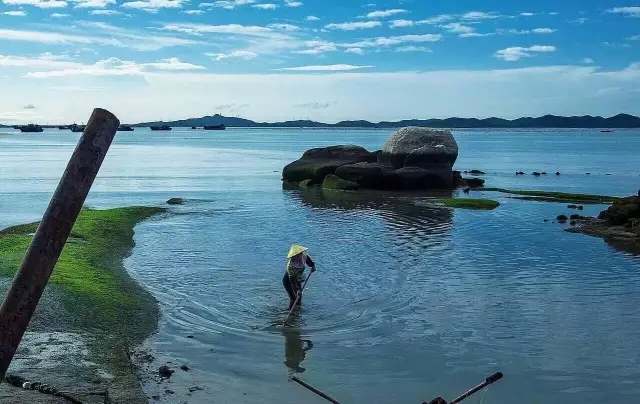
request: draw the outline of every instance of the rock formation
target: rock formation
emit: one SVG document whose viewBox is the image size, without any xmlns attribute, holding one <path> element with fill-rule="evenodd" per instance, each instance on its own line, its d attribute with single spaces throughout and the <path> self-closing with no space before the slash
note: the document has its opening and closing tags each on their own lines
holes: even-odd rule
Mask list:
<svg viewBox="0 0 640 404">
<path fill-rule="evenodd" d="M 453 166 L 458 156 L 458 146 L 451 132 L 418 127 L 407 127 L 399 130 L 386 141 L 382 150 L 377 152 L 370 152 L 360 146 L 344 145 L 311 149 L 305 152 L 301 158 L 285 166 L 282 173 L 282 178 L 285 183 L 302 183 L 306 186 L 323 184 L 323 188 L 344 189 L 399 190 L 409 191 L 414 190 L 451 189 L 460 186 L 480 187 L 485 181 L 477 178 L 464 180 L 458 171 L 453 172 Z M 339 183 L 338 179 L 346 181 Z"/>
</svg>

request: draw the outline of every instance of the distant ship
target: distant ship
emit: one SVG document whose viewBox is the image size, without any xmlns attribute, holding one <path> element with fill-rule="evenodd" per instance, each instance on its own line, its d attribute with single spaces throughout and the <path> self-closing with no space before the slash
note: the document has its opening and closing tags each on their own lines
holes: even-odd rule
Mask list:
<svg viewBox="0 0 640 404">
<path fill-rule="evenodd" d="M 604 133 L 608 132 L 613 132 L 615 131 L 610 129 L 607 129 L 599 131 Z"/>
<path fill-rule="evenodd" d="M 128 125 L 121 125 L 118 127 L 118 131 L 134 131 L 134 128 Z"/>
<path fill-rule="evenodd" d="M 170 126 L 166 125 L 162 125 L 160 126 L 156 125 L 154 126 L 150 126 L 150 129 L 153 131 L 167 131 L 172 129 Z"/>
<path fill-rule="evenodd" d="M 62 130 L 66 130 L 70 129 L 70 125 L 61 125 L 57 127 L 59 128 L 57 129 Z"/>
<path fill-rule="evenodd" d="M 225 128 L 226 128 L 224 124 L 219 124 L 221 125 L 216 125 L 204 126 L 204 130 L 225 130 Z"/>
<path fill-rule="evenodd" d="M 42 126 L 35 124 L 29 124 L 27 125 L 23 125 L 19 127 L 20 131 L 23 132 L 33 133 L 38 132 L 43 132 L 43 130 Z"/>
<path fill-rule="evenodd" d="M 191 129 L 199 129 L 195 126 L 192 126 Z"/>
<path fill-rule="evenodd" d="M 73 132 L 83 132 L 85 128 L 85 125 L 78 125 L 74 123 L 74 124 L 69 126 L 69 129 Z"/>
</svg>

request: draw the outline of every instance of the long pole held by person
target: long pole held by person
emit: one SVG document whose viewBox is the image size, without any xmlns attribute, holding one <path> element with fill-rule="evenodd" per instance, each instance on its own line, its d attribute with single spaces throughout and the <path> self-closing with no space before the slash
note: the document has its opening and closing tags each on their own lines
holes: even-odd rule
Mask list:
<svg viewBox="0 0 640 404">
<path fill-rule="evenodd" d="M 80 138 L 29 246 L 0 309 L 0 382 L 2 381 L 19 345 L 72 229 L 120 124 L 118 118 L 107 110 L 95 108 Z"/>
<path fill-rule="evenodd" d="M 294 302 L 287 316 L 283 322 L 283 326 L 284 326 L 292 313 L 295 309 L 298 304 L 299 301 L 305 288 L 307 283 L 313 272 L 312 270 L 306 278 L 301 289 L 298 293 Z"/>
</svg>

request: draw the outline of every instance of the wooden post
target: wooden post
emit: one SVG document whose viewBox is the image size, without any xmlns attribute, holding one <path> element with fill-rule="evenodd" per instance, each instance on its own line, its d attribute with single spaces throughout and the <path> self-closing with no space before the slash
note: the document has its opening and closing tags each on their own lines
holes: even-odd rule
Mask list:
<svg viewBox="0 0 640 404">
<path fill-rule="evenodd" d="M 110 146 L 120 123 L 116 116 L 104 109 L 95 108 L 73 153 L 46 210 L 0 309 L 0 382 L 2 381 L 32 317 L 53 270 Z"/>
</svg>

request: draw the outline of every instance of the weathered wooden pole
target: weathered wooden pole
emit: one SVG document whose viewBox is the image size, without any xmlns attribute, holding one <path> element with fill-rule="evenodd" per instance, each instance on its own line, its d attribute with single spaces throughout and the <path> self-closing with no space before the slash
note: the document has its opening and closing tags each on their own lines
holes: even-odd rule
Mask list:
<svg viewBox="0 0 640 404">
<path fill-rule="evenodd" d="M 83 132 L 46 210 L 0 309 L 0 382 L 2 381 L 32 317 L 53 270 L 115 135 L 120 122 L 116 116 L 104 109 L 95 108 Z"/>
</svg>

